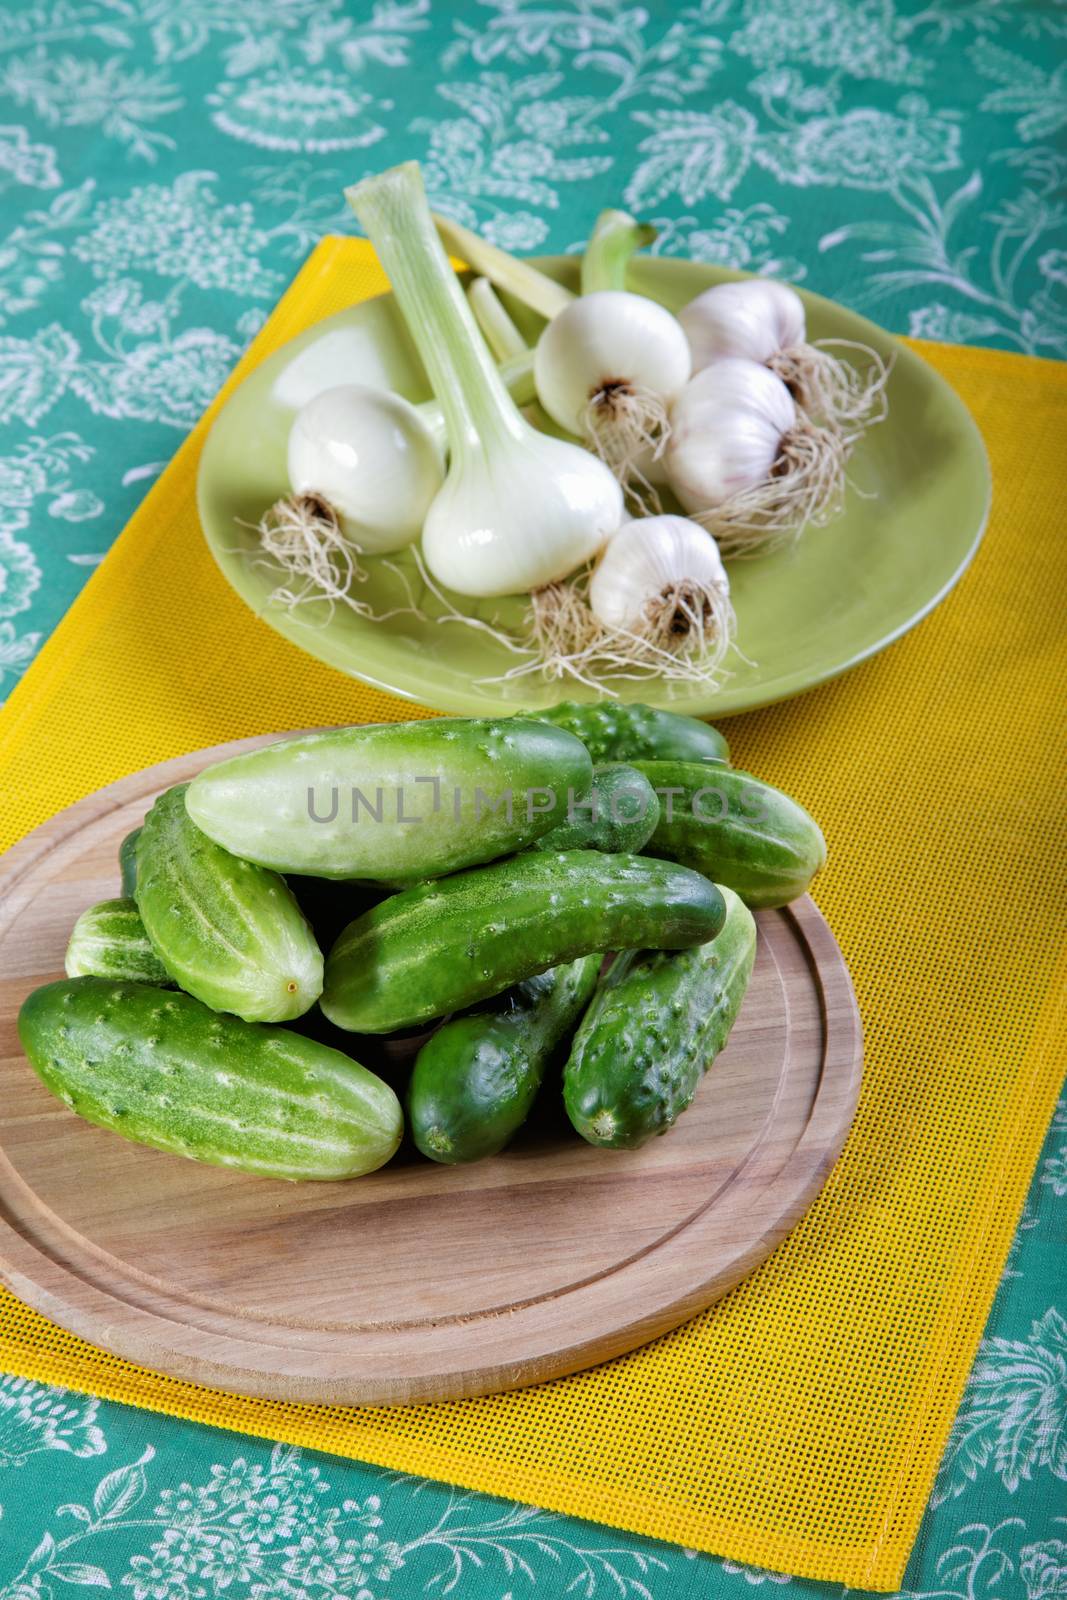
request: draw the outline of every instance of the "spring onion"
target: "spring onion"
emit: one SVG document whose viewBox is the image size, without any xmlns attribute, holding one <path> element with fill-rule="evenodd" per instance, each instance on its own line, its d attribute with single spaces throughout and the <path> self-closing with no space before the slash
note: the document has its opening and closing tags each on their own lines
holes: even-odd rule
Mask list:
<svg viewBox="0 0 1067 1600">
<path fill-rule="evenodd" d="M 617 210 L 607 210 L 599 217 L 581 263 L 580 296 L 576 296 L 526 262 L 519 261 L 448 220 L 436 219 L 444 243 L 479 273 L 550 319 L 537 344 L 535 374 L 539 399 L 550 417 L 563 429 L 588 441 L 624 484 L 648 479 L 648 460 L 661 452 L 668 425 L 667 407 L 691 374 L 688 340 L 675 317 L 655 301 L 625 289 L 627 267 L 632 254 L 655 240 L 656 230 Z"/>
<path fill-rule="evenodd" d="M 334 514 L 342 534 L 366 554 L 383 554 L 401 549 L 418 538 L 429 507 L 444 479 L 444 451 L 432 428 L 415 407 L 400 396 L 356 383 L 324 390 L 304 405 L 295 417 L 288 439 L 288 473 L 293 496 L 328 506 Z"/>
<path fill-rule="evenodd" d="M 622 491 L 604 464 L 578 446 L 540 435 L 525 421 L 506 390 L 435 230 L 417 163 L 410 161 L 347 189 L 346 196 L 378 254 L 444 416 L 450 461 L 445 482 L 431 503 L 423 526 L 422 547 L 427 567 L 438 582 L 464 595 L 487 597 L 533 590 L 565 576 L 596 554 L 622 521 Z"/>
<path fill-rule="evenodd" d="M 598 220 L 581 265 L 581 296 L 560 311 L 544 329 L 536 349 L 535 376 L 539 398 L 551 416 L 563 427 L 589 440 L 624 483 L 640 450 L 657 446 L 666 430 L 668 404 L 690 377 L 691 359 L 685 334 L 672 314 L 650 298 L 625 290 L 626 265 L 634 250 L 654 239 L 655 233 L 621 211 L 605 211 Z"/>
<path fill-rule="evenodd" d="M 447 440 L 443 413 L 435 400 L 414 406 L 397 393 L 353 382 L 321 391 L 305 403 L 295 416 L 288 439 L 288 474 L 292 493 L 290 511 L 306 520 L 331 516 L 341 534 L 362 554 L 387 554 L 403 548 L 418 538 L 429 508 L 444 479 Z M 535 399 L 532 352 L 524 350 L 502 364 L 499 376 L 518 405 Z"/>
</svg>

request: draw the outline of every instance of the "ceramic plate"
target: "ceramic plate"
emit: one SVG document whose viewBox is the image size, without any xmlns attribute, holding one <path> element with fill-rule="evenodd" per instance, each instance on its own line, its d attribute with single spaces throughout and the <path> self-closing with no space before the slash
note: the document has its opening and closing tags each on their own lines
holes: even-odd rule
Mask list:
<svg viewBox="0 0 1067 1600">
<path fill-rule="evenodd" d="M 789 550 L 729 567 L 742 658 L 730 658 L 731 675 L 720 690 L 650 681 L 617 687 L 621 695 L 696 715 L 728 715 L 787 698 L 841 673 L 890 644 L 938 604 L 966 568 L 984 531 L 990 499 L 990 472 L 982 439 L 963 403 L 933 369 L 879 327 L 835 303 L 803 291 L 810 339 L 834 337 L 865 343 L 893 361 L 887 420 L 870 430 L 852 457 L 846 506 L 829 526 L 811 531 Z M 420 584 L 409 555 L 400 557 L 427 621 L 403 615 L 380 623 L 317 602 L 294 613 L 269 600 L 280 574 L 256 560 L 254 526 L 265 508 L 286 492 L 286 441 L 293 414 L 313 393 L 343 381 L 359 381 L 391 387 L 415 402 L 430 397 L 424 373 L 390 296 L 355 305 L 314 325 L 267 359 L 233 395 L 214 423 L 203 452 L 198 487 L 200 517 L 210 549 L 227 579 L 253 610 L 294 643 L 347 674 L 443 711 L 474 714 L 555 704 L 561 698 L 592 699 L 589 689 L 534 676 L 499 682 L 515 659 L 483 632 L 433 621 L 440 609 Z M 739 276 L 707 264 L 644 257 L 633 264 L 631 286 L 676 310 L 711 283 Z M 401 578 L 372 559 L 372 576 L 359 592 L 381 614 L 405 603 Z M 523 601 L 462 602 L 477 614 L 513 628 L 521 619 Z M 575 282 L 574 261 L 554 258 L 539 264 L 563 281 Z"/>
</svg>

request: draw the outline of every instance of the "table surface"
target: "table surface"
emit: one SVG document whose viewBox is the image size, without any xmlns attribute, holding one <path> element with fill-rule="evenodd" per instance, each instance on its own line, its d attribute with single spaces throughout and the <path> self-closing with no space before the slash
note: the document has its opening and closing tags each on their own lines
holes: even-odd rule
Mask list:
<svg viewBox="0 0 1067 1600">
<path fill-rule="evenodd" d="M 795 279 L 912 334 L 1067 358 L 1067 85 L 1066 0 L 706 0 L 625 8 L 610 0 L 489 0 L 463 5 L 436 0 L 241 0 L 43 0 L 15 5 L 0 24 L 0 185 L 5 191 L 0 287 L 0 693 L 11 688 L 232 365 L 317 237 L 350 229 L 340 185 L 405 157 L 422 160 L 435 203 L 517 253 L 574 249 L 601 206 L 624 203 L 660 226 L 656 249 Z M 194 1600 L 222 1595 L 291 1600 L 457 1593 L 511 1600 L 535 1592 L 639 1600 L 747 1592 L 766 1583 L 830 1594 L 834 1585 L 812 1584 L 435 1484 L 0 1377 L 0 1580 L 0 1600 L 34 1600 L 76 1586 L 130 1588 L 135 1600 Z M 942 1600 L 1040 1600 L 1067 1590 L 1067 1362 L 1062 1239 L 1067 1182 L 1067 1110 L 1062 1106 L 1043 1154 L 905 1583 L 909 1593 Z"/>
</svg>

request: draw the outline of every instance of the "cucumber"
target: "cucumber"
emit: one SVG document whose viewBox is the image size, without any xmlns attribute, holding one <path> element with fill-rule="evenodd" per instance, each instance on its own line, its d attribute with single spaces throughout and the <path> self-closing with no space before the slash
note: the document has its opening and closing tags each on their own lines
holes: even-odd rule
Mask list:
<svg viewBox="0 0 1067 1600">
<path fill-rule="evenodd" d="M 521 850 L 565 815 L 568 791 L 585 795 L 592 781 L 592 763 L 582 743 L 569 733 L 534 721 L 511 719 L 443 719 L 330 730 L 290 739 L 209 767 L 192 782 L 187 801 L 191 819 L 219 845 L 277 871 L 340 879 L 362 879 L 400 886 L 448 873 Z"/>
<path fill-rule="evenodd" d="M 170 985 L 170 976 L 150 943 L 135 902 L 130 897 L 103 901 L 83 911 L 74 924 L 66 952 L 65 969 L 69 978 L 88 975 L 160 985 Z"/>
<path fill-rule="evenodd" d="M 690 1104 L 703 1075 L 726 1042 L 741 1005 L 755 958 L 756 929 L 752 914 L 731 890 L 723 889 L 727 910 L 725 925 L 714 940 L 681 952 L 635 951 L 617 960 L 599 987 L 578 1030 L 564 1072 L 564 1103 L 573 1126 L 590 1144 L 632 1150 L 669 1129 Z"/>
<path fill-rule="evenodd" d="M 530 849 L 544 851 L 594 849 L 611 853 L 639 852 L 650 837 L 659 821 L 659 800 L 647 778 L 635 768 L 621 763 L 594 765 L 592 786 L 587 797 L 570 802 L 566 819 L 534 842 Z"/>
<path fill-rule="evenodd" d="M 702 761 L 725 765 L 729 763 L 729 749 L 725 737 L 714 727 L 697 719 L 659 710 L 642 703 L 628 704 L 613 701 L 593 704 L 563 702 L 546 711 L 522 714 L 564 729 L 583 741 L 594 762 L 649 760 L 667 760 Z"/>
<path fill-rule="evenodd" d="M 402 891 L 385 900 L 346 928 L 328 956 L 321 1008 L 329 1020 L 350 1031 L 375 1034 L 393 1031 L 480 1002 L 535 974 L 586 954 L 636 946 L 683 947 L 714 937 L 726 915 L 721 894 L 705 877 L 671 863 L 589 851 L 548 854 L 533 852 Z"/>
<path fill-rule="evenodd" d="M 28 1059 L 47 1087 L 80 1117 L 134 1141 L 189 1158 L 274 1178 L 331 1180 L 355 1177 L 388 1162 L 401 1140 L 403 1117 L 397 1097 L 385 1083 L 347 1056 L 283 1028 L 258 1025 L 216 1013 L 188 995 L 143 985 L 83 977 L 40 987 L 27 998 L 19 1014 L 19 1035 Z"/>
<path fill-rule="evenodd" d="M 146 817 L 137 848 L 136 902 L 150 942 L 167 970 L 182 988 L 216 1010 L 233 1012 L 248 1021 L 278 1022 L 298 1017 L 314 1003 L 322 988 L 323 957 L 291 891 L 279 875 L 233 856 L 201 832 L 188 816 L 185 804 L 186 784 L 163 793 Z"/>
<path fill-rule="evenodd" d="M 127 899 L 133 899 L 135 895 L 136 877 L 136 851 L 142 828 L 137 827 L 124 837 L 120 846 L 118 856 L 121 880 L 121 896 Z"/>
<path fill-rule="evenodd" d="M 804 894 L 826 858 L 825 838 L 807 810 L 781 791 L 743 771 L 676 762 L 636 762 L 661 799 L 660 820 L 644 853 L 678 861 L 735 890 L 750 907 L 778 907 Z"/>
<path fill-rule="evenodd" d="M 466 1163 L 491 1156 L 503 1149 L 526 1119 L 557 1046 L 572 1031 L 594 990 L 602 959 L 595 953 L 528 979 L 486 1010 L 449 1021 L 423 1045 L 416 1059 L 407 1094 L 408 1123 L 416 1147 L 431 1160 L 446 1164 Z"/>
</svg>

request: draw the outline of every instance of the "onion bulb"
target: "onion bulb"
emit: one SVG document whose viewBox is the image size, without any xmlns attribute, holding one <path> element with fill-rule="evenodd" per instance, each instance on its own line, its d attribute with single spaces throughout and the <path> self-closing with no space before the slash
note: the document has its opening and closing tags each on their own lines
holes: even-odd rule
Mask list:
<svg viewBox="0 0 1067 1600">
<path fill-rule="evenodd" d="M 604 464 L 579 446 L 541 435 L 523 418 L 502 381 L 435 230 L 418 165 L 410 161 L 353 186 L 345 193 L 388 274 L 395 298 L 443 413 L 450 460 L 445 481 L 427 509 L 421 545 L 429 573 L 440 583 L 466 596 L 490 597 L 532 590 L 564 577 L 594 556 L 623 520 L 620 487 Z"/>
<path fill-rule="evenodd" d="M 805 524 L 825 522 L 836 507 L 844 486 L 845 443 L 836 431 L 817 426 L 798 409 L 784 382 L 765 366 L 744 358 L 726 357 L 705 368 L 692 379 L 673 404 L 665 460 L 669 484 L 685 509 L 715 536 L 724 555 L 757 554 L 795 538 Z"/>
<path fill-rule="evenodd" d="M 428 509 L 444 480 L 444 451 L 431 426 L 411 403 L 396 394 L 353 383 L 324 390 L 305 404 L 294 418 L 288 441 L 288 474 L 293 495 L 323 501 L 334 513 L 341 533 L 365 554 L 391 553 L 406 546 L 419 537 Z"/>
<path fill-rule="evenodd" d="M 663 307 L 648 298 L 622 290 L 609 289 L 582 295 L 554 318 L 543 331 L 535 353 L 535 379 L 539 398 L 547 411 L 567 431 L 588 440 L 623 479 L 641 447 L 654 446 L 667 418 L 667 406 L 690 377 L 691 362 L 686 338 L 677 320 Z"/>
<path fill-rule="evenodd" d="M 436 218 L 436 227 L 445 244 L 484 277 L 548 319 L 537 346 L 534 369 L 539 401 L 553 422 L 569 434 L 583 438 L 610 467 L 623 485 L 649 488 L 650 476 L 641 463 L 661 452 L 668 423 L 669 404 L 691 375 L 688 341 L 676 318 L 657 302 L 626 289 L 627 268 L 633 253 L 656 240 L 656 230 L 620 210 L 605 210 L 598 219 L 581 262 L 579 297 L 527 262 L 515 259 L 448 219 Z"/>
<path fill-rule="evenodd" d="M 822 341 L 818 346 L 807 341 L 804 303 L 793 288 L 771 279 L 757 277 L 719 284 L 704 291 L 680 311 L 678 319 L 687 336 L 695 374 L 719 360 L 740 357 L 765 365 L 786 383 L 799 406 L 822 425 L 853 433 L 858 424 L 880 419 L 877 415 L 888 371 L 878 354 L 867 346 L 843 340 Z M 830 345 L 853 349 L 864 357 L 864 372 L 831 354 Z"/>
<path fill-rule="evenodd" d="M 639 456 L 662 449 L 669 403 L 689 379 L 692 368 L 687 338 L 675 316 L 655 301 L 626 289 L 627 266 L 635 251 L 656 239 L 655 230 L 621 211 L 608 209 L 599 216 L 581 262 L 581 295 L 552 317 L 538 342 L 535 359 L 535 379 L 542 406 L 561 427 L 586 439 L 625 485 Z"/>
</svg>

